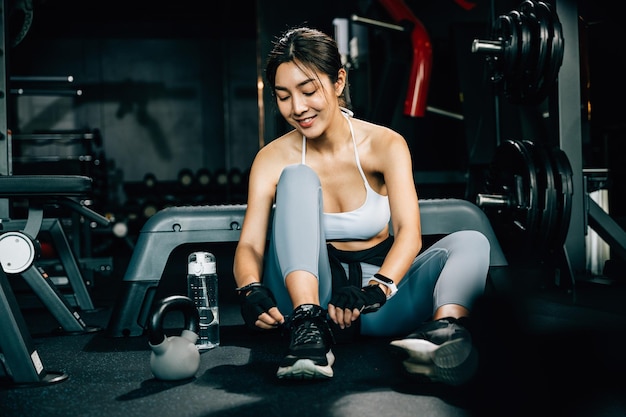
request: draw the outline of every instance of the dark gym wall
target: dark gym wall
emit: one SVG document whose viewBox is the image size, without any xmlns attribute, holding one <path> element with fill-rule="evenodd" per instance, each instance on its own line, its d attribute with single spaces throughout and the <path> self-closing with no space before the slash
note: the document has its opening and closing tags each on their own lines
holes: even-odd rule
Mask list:
<svg viewBox="0 0 626 417">
<path fill-rule="evenodd" d="M 74 84 L 40 83 L 35 86 L 39 93 L 12 96 L 11 130 L 15 133 L 25 133 L 79 129 L 100 129 L 107 160 L 121 172 L 124 181 L 141 181 L 145 173 L 154 173 L 159 180 L 175 180 L 181 168 L 247 169 L 258 148 L 258 116 L 256 90 L 256 26 L 254 1 L 208 3 L 202 6 L 196 1 L 115 1 L 92 2 L 51 0 L 35 1 L 32 25 L 25 38 L 10 51 L 10 76 L 74 76 Z M 80 88 L 82 95 L 71 94 Z M 12 82 L 12 86 L 21 87 L 21 83 Z"/>
</svg>

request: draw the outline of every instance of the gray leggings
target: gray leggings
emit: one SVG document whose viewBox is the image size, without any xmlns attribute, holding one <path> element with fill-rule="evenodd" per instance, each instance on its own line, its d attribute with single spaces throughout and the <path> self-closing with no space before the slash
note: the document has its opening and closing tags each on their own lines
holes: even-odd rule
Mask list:
<svg viewBox="0 0 626 417">
<path fill-rule="evenodd" d="M 376 312 L 361 316 L 361 334 L 373 336 L 393 336 L 406 335 L 430 318 L 439 307 L 446 304 L 458 304 L 470 309 L 477 298 L 483 294 L 489 267 L 490 248 L 488 239 L 479 231 L 468 230 L 451 233 L 420 253 L 415 259 L 398 287 L 398 293 Z M 321 186 L 317 174 L 309 167 L 301 163 L 286 167 L 280 177 L 276 194 L 276 203 L 264 273 L 264 282 L 275 295 L 279 310 L 284 314 L 289 314 L 294 307 L 285 286 L 284 279 L 291 271 L 304 270 L 318 277 L 320 304 L 325 309 L 331 297 L 332 279 L 322 221 L 323 208 Z M 379 270 L 378 266 L 362 263 L 364 285 Z"/>
</svg>

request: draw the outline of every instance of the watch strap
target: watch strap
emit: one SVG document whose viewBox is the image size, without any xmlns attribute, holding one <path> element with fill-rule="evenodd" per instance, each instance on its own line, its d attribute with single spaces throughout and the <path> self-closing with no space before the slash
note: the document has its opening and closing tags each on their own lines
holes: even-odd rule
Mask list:
<svg viewBox="0 0 626 417">
<path fill-rule="evenodd" d="M 387 301 L 391 298 L 397 293 L 398 289 L 394 281 L 387 277 L 381 274 L 377 273 L 370 278 L 370 280 L 375 281 L 384 285 L 391 290 L 390 291 L 390 292 L 387 296 Z"/>
</svg>

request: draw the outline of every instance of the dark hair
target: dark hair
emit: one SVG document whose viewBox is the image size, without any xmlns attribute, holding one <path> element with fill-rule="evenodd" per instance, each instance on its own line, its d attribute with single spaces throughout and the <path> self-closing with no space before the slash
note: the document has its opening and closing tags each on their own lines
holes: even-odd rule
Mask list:
<svg viewBox="0 0 626 417">
<path fill-rule="evenodd" d="M 288 30 L 274 42 L 274 46 L 268 56 L 266 64 L 265 75 L 273 94 L 275 85 L 277 68 L 284 63 L 293 62 L 307 69 L 311 69 L 327 75 L 332 83 L 337 82 L 339 70 L 343 67 L 341 57 L 335 39 L 318 30 L 306 27 L 299 27 Z M 345 106 L 345 96 L 340 96 L 340 104 Z"/>
</svg>

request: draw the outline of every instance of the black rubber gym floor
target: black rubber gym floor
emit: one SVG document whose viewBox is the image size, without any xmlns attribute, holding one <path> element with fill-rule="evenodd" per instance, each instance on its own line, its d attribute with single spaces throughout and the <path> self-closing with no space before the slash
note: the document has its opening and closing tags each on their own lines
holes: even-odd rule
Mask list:
<svg viewBox="0 0 626 417">
<path fill-rule="evenodd" d="M 243 327 L 236 302 L 224 294 L 221 310 L 221 346 L 202 354 L 200 368 L 194 378 L 180 381 L 158 381 L 150 374 L 148 337 L 109 338 L 102 332 L 74 335 L 60 335 L 51 331 L 58 325 L 44 308 L 23 308 L 23 314 L 46 370 L 63 372 L 69 377 L 61 382 L 39 386 L 17 387 L 10 384 L 0 388 L 0 413 L 3 417 L 60 416 L 177 416 L 377 416 L 595 416 L 626 416 L 626 356 L 624 352 L 626 321 L 626 282 L 603 284 L 578 282 L 573 292 L 544 283 L 545 270 L 507 267 L 494 273 L 486 295 L 475 311 L 476 340 L 480 353 L 481 368 L 475 379 L 463 387 L 450 387 L 407 378 L 387 347 L 389 340 L 364 338 L 352 343 L 338 344 L 333 348 L 336 358 L 334 379 L 324 381 L 281 381 L 274 376 L 288 339 L 278 333 L 253 335 Z M 87 324 L 106 328 L 114 303 L 119 278 L 109 277 L 92 288 L 96 310 L 81 313 Z M 167 333 L 179 334 L 182 323 L 172 316 L 167 322 Z"/>
</svg>

